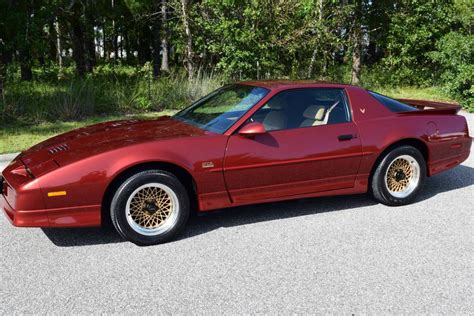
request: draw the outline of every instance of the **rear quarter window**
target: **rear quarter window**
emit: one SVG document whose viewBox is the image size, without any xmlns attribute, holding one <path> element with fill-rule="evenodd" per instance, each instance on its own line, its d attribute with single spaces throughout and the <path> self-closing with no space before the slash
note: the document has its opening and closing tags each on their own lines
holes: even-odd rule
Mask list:
<svg viewBox="0 0 474 316">
<path fill-rule="evenodd" d="M 401 102 L 383 95 L 377 93 L 372 91 L 368 91 L 370 95 L 371 95 L 380 103 L 393 112 L 402 112 L 415 111 L 419 110 L 417 108 Z"/>
</svg>

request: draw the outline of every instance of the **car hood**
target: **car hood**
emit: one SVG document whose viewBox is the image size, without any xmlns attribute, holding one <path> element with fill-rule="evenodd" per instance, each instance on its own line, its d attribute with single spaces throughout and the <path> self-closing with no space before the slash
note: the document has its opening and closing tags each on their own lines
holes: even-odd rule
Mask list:
<svg viewBox="0 0 474 316">
<path fill-rule="evenodd" d="M 101 123 L 77 129 L 54 137 L 40 143 L 21 153 L 18 158 L 30 169 L 35 176 L 35 169 L 42 170 L 41 165 L 53 161 L 60 166 L 68 163 L 68 162 L 110 150 L 145 142 L 184 137 L 201 136 L 210 133 L 200 129 L 169 117 L 164 117 L 154 120 L 124 120 Z"/>
</svg>

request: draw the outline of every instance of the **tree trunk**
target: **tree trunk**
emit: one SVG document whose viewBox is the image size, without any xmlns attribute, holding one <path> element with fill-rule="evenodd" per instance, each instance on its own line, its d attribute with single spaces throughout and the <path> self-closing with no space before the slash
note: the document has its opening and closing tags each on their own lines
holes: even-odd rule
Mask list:
<svg viewBox="0 0 474 316">
<path fill-rule="evenodd" d="M 62 55 L 62 49 L 61 36 L 61 32 L 58 18 L 56 17 L 55 25 L 56 41 L 56 53 L 60 74 L 62 71 L 63 62 Z"/>
<path fill-rule="evenodd" d="M 102 19 L 101 32 L 101 38 L 102 52 L 102 56 L 104 59 L 104 60 L 108 62 L 109 60 L 109 56 L 107 39 L 106 34 L 106 22 L 105 18 Z"/>
<path fill-rule="evenodd" d="M 169 61 L 169 46 L 167 38 L 162 38 L 161 46 L 162 52 L 161 66 L 160 68 L 162 72 L 168 73 L 170 72 Z"/>
<path fill-rule="evenodd" d="M 308 69 L 307 73 L 307 77 L 309 80 L 312 76 L 313 69 L 317 54 L 317 49 L 316 47 L 313 51 L 312 55 Z"/>
<path fill-rule="evenodd" d="M 20 69 L 21 75 L 21 80 L 26 81 L 31 81 L 33 78 L 32 72 L 32 68 L 29 59 L 29 54 L 28 54 L 24 52 L 20 54 L 24 56 L 22 56 L 20 57 L 21 61 Z"/>
<path fill-rule="evenodd" d="M 161 37 L 162 38 L 161 43 L 161 49 L 162 53 L 161 66 L 160 68 L 162 72 L 170 73 L 169 64 L 169 53 L 168 42 L 167 19 L 167 1 L 165 0 L 161 0 L 161 28 L 162 32 Z"/>
<path fill-rule="evenodd" d="M 55 25 L 55 20 L 51 19 L 48 23 L 48 35 L 47 39 L 48 43 L 48 57 L 47 59 L 52 62 L 52 61 L 56 61 L 57 57 L 57 46 L 56 48 L 57 42 L 57 37 Z"/>
<path fill-rule="evenodd" d="M 86 71 L 86 66 L 84 46 L 84 36 L 83 31 L 80 20 L 80 12 L 79 10 L 80 8 L 76 3 L 75 8 L 73 15 L 70 20 L 72 31 L 73 53 L 73 57 L 76 63 L 76 70 L 78 75 L 82 77 Z"/>
<path fill-rule="evenodd" d="M 11 53 L 4 50 L 0 50 L 0 94 L 5 107 L 5 97 L 4 82 L 6 74 L 6 67 L 12 60 Z"/>
<path fill-rule="evenodd" d="M 86 61 L 86 68 L 87 72 L 92 73 L 94 68 L 96 64 L 96 58 L 95 35 L 95 29 L 94 29 L 96 21 L 94 15 L 90 11 L 95 8 L 91 7 L 87 10 L 84 8 L 85 11 L 84 14 L 86 18 L 85 23 L 85 30 L 86 28 L 84 46 L 87 54 Z"/>
<path fill-rule="evenodd" d="M 92 72 L 96 64 L 96 53 L 95 42 L 95 38 L 94 34 L 89 34 L 88 37 L 87 44 L 86 42 L 87 47 L 88 59 L 87 66 L 87 70 L 88 72 Z"/>
<path fill-rule="evenodd" d="M 372 39 L 374 38 L 369 37 L 369 41 L 370 41 L 368 46 L 367 49 L 366 63 L 369 64 L 374 64 L 377 59 L 377 47 L 375 41 Z"/>
<path fill-rule="evenodd" d="M 3 104 L 4 102 L 4 108 L 5 106 L 5 101 L 4 84 L 4 78 L 3 73 L 0 69 L 0 95 L 2 99 Z"/>
<path fill-rule="evenodd" d="M 362 1 L 358 0 L 359 1 L 355 1 L 355 6 L 354 19 L 351 37 L 352 47 L 352 58 L 351 81 L 352 84 L 357 85 L 360 83 L 360 79 L 362 62 L 361 60 L 362 48 Z"/>
<path fill-rule="evenodd" d="M 114 60 L 117 61 L 118 59 L 118 38 L 116 32 L 116 25 L 115 18 L 113 18 L 112 21 L 112 42 L 114 54 Z M 111 0 L 112 12 L 114 11 L 115 7 L 115 0 Z"/>
<path fill-rule="evenodd" d="M 21 80 L 27 81 L 31 81 L 33 79 L 32 70 L 32 63 L 31 56 L 29 51 L 29 47 L 24 47 L 19 51 L 20 71 L 20 76 Z"/>
<path fill-rule="evenodd" d="M 140 65 L 144 65 L 147 61 L 150 61 L 151 57 L 150 47 L 149 43 L 150 35 L 149 29 L 145 26 L 144 26 L 139 29 L 138 40 L 138 60 Z"/>
<path fill-rule="evenodd" d="M 182 12 L 182 16 L 183 24 L 185 31 L 187 41 L 186 42 L 186 56 L 185 61 L 189 79 L 192 79 L 194 75 L 194 60 L 193 43 L 193 39 L 190 26 L 189 19 L 189 6 L 190 0 L 181 0 Z"/>
<path fill-rule="evenodd" d="M 3 60 L 2 62 L 3 57 L 0 53 L 0 94 L 2 97 L 2 101 L 4 101 L 4 81 L 5 67 L 3 64 Z M 5 104 L 4 105 L 5 107 Z"/>
<path fill-rule="evenodd" d="M 160 26 L 161 21 L 162 20 L 157 17 L 156 16 L 153 20 L 152 31 L 152 35 L 153 41 L 152 39 L 153 53 L 153 78 L 157 79 L 160 75 L 161 60 L 160 59 L 161 43 L 160 39 L 161 29 L 161 24 Z M 155 4 L 154 6 L 156 10 L 160 9 L 161 5 L 161 1 L 159 0 L 155 0 Z"/>
<path fill-rule="evenodd" d="M 158 78 L 160 74 L 161 61 L 160 60 L 161 41 L 160 40 L 160 23 L 158 19 L 153 20 L 152 32 L 152 36 L 153 40 L 152 39 L 153 53 L 153 76 L 154 78 Z"/>
<path fill-rule="evenodd" d="M 308 79 L 312 77 L 312 75 L 314 64 L 316 60 L 318 49 L 316 46 L 313 51 L 312 55 L 308 69 L 307 75 Z M 318 19 L 318 23 L 320 24 L 322 23 L 323 15 L 323 0 L 319 0 L 318 5 L 318 13 L 317 11 Z M 320 37 L 321 36 L 316 36 L 316 41 L 318 42 Z"/>
<path fill-rule="evenodd" d="M 25 42 L 23 46 L 19 50 L 20 72 L 21 80 L 29 81 L 32 80 L 32 71 L 31 66 L 32 62 L 30 52 L 31 51 L 30 46 L 29 29 L 30 31 L 30 20 L 34 18 L 34 11 L 32 7 L 28 12 L 28 16 L 25 27 L 26 27 L 25 32 L 25 39 L 24 37 Z"/>
<path fill-rule="evenodd" d="M 351 83 L 357 86 L 360 82 L 361 66 L 361 39 L 360 32 L 359 30 L 355 30 L 353 34 L 353 40 L 352 38 L 353 43 L 352 62 L 352 68 Z"/>
<path fill-rule="evenodd" d="M 126 60 L 127 64 L 132 64 L 133 58 L 133 54 L 130 43 L 130 37 L 128 28 L 124 34 L 124 42 L 125 48 Z"/>
<path fill-rule="evenodd" d="M 118 51 L 118 38 L 116 34 L 115 21 L 112 21 L 113 26 L 112 31 L 113 32 L 112 37 L 112 43 L 114 55 L 114 60 L 117 61 L 119 56 Z"/>
</svg>

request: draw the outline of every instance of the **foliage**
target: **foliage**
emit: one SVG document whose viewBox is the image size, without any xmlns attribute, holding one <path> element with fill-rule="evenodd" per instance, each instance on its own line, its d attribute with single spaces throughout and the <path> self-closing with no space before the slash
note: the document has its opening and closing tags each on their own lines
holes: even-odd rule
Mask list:
<svg viewBox="0 0 474 316">
<path fill-rule="evenodd" d="M 431 54 L 432 59 L 439 65 L 441 75 L 441 79 L 444 84 L 446 91 L 460 100 L 464 100 L 463 105 L 474 111 L 474 35 L 464 35 L 459 33 L 451 32 L 443 37 L 437 44 L 438 50 Z"/>
<path fill-rule="evenodd" d="M 390 74 L 390 80 L 392 83 L 405 85 L 428 85 L 436 80 L 437 73 L 429 55 L 435 48 L 436 41 L 448 32 L 453 22 L 454 16 L 453 7 L 438 1 L 423 1 L 419 2 L 411 1 L 401 1 L 400 7 L 393 15 L 389 30 L 389 35 L 387 39 L 387 56 L 381 61 Z"/>
<path fill-rule="evenodd" d="M 0 121 L 28 122 L 79 119 L 102 113 L 132 113 L 181 108 L 224 82 L 249 79 L 285 78 L 330 80 L 349 83 L 356 77 L 364 86 L 379 88 L 412 86 L 416 88 L 439 87 L 468 109 L 473 110 L 473 53 L 472 24 L 474 20 L 474 5 L 472 0 L 429 1 L 411 0 L 352 0 L 348 1 L 332 0 L 125 0 L 103 1 L 82 0 L 0 1 Z"/>
<path fill-rule="evenodd" d="M 159 112 L 152 112 L 136 114 L 114 115 L 92 116 L 79 121 L 55 122 L 43 122 L 34 124 L 30 123 L 9 122 L 4 124 L 0 130 L 0 154 L 20 151 L 48 138 L 61 133 L 77 128 L 101 122 L 113 120 L 132 118 L 149 119 L 155 118 L 162 115 L 173 115 L 177 110 L 166 110 Z M 394 87 L 378 88 L 374 87 L 374 90 L 388 96 L 399 98 L 412 98 L 421 99 L 450 101 L 449 97 L 445 95 L 441 89 L 433 87 L 429 88 L 420 88 L 408 87 L 392 88 Z"/>
<path fill-rule="evenodd" d="M 225 82 L 222 78 L 203 75 L 191 81 L 179 74 L 153 81 L 151 74 L 145 69 L 134 69 L 130 67 L 118 67 L 110 68 L 105 66 L 97 68 L 97 72 L 85 78 L 78 78 L 64 79 L 58 82 L 39 81 L 29 82 L 23 82 L 15 80 L 15 84 L 9 85 L 5 91 L 5 101 L 0 101 L 0 122 L 9 122 L 14 121 L 26 123 L 36 123 L 46 121 L 65 121 L 82 119 L 96 114 L 119 113 L 140 113 L 168 109 L 180 109 L 215 89 Z"/>
</svg>

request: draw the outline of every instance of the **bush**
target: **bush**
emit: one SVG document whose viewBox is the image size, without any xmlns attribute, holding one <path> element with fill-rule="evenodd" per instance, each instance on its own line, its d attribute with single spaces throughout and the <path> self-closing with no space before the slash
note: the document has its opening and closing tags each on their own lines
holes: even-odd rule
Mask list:
<svg viewBox="0 0 474 316">
<path fill-rule="evenodd" d="M 89 75 L 82 79 L 74 78 L 70 79 L 66 78 L 52 80 L 53 75 L 42 81 L 23 82 L 16 78 L 11 78 L 5 84 L 5 101 L 0 100 L 0 120 L 4 123 L 15 121 L 26 123 L 33 123 L 59 120 L 63 121 L 76 120 L 93 115 L 134 113 L 170 109 L 180 109 L 184 107 L 220 86 L 224 82 L 223 78 L 203 75 L 190 81 L 183 75 L 175 74 L 154 80 L 150 73 L 151 69 L 147 65 L 143 68 L 129 67 L 112 67 L 105 65 L 98 66 L 94 74 Z M 64 73 L 68 73 L 67 69 Z"/>
<path fill-rule="evenodd" d="M 474 80 L 473 76 L 474 72 L 474 35 L 452 32 L 444 36 L 437 44 L 437 51 L 431 53 L 431 57 L 438 65 L 441 70 L 441 80 L 447 92 L 462 103 L 464 107 L 470 111 L 474 111 Z"/>
<path fill-rule="evenodd" d="M 204 75 L 189 81 L 185 76 L 173 76 L 169 78 L 165 78 L 155 81 L 152 90 L 153 110 L 173 109 L 181 109 L 186 106 L 221 86 L 225 80 L 221 78 Z"/>
<path fill-rule="evenodd" d="M 49 120 L 56 120 L 67 121 L 80 119 L 94 114 L 95 100 L 95 94 L 96 92 L 94 86 L 87 80 L 83 81 L 71 82 L 66 91 L 59 91 L 52 96 L 49 110 L 48 112 Z"/>
</svg>

